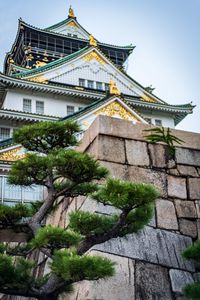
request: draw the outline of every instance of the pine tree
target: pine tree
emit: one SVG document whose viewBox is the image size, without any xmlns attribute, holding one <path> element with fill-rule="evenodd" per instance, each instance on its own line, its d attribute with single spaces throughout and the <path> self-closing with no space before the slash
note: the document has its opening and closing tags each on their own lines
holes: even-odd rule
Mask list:
<svg viewBox="0 0 200 300">
<path fill-rule="evenodd" d="M 184 295 L 189 299 L 196 300 L 200 299 L 200 282 L 194 282 L 196 283 L 192 283 L 185 286 L 183 290 Z M 200 260 L 200 241 L 196 241 L 194 244 L 194 245 L 188 247 L 183 253 L 183 257 L 187 259 L 193 259 L 199 262 Z"/>
<path fill-rule="evenodd" d="M 74 148 L 77 144 L 76 136 L 79 131 L 79 126 L 74 122 L 46 122 L 24 127 L 14 132 L 14 141 L 28 150 L 25 158 L 14 163 L 9 174 L 9 183 L 15 185 L 30 186 L 34 184 L 45 186 L 47 196 L 44 201 L 27 205 L 19 204 L 14 207 L 10 207 L 0 204 L 0 228 L 11 228 L 17 233 L 24 230 L 28 236 L 26 244 L 14 246 L 0 244 L 0 293 L 7 295 L 15 295 L 40 299 L 56 299 L 61 292 L 70 290 L 74 282 L 85 280 L 94 280 L 114 275 L 114 263 L 106 258 L 85 255 L 93 245 L 102 243 L 112 238 L 121 237 L 129 233 L 135 233 L 148 223 L 152 216 L 153 203 L 160 193 L 151 185 L 118 180 L 108 177 L 108 171 L 86 153 L 76 152 Z M 77 210 L 69 215 L 69 227 L 61 228 L 51 225 L 45 225 L 46 217 L 69 197 L 73 198 L 80 195 L 90 196 L 91 200 L 105 205 L 111 205 L 118 209 L 119 213 L 106 216 Z M 35 276 L 35 271 L 39 263 L 30 259 L 35 251 L 43 252 L 45 260 L 50 260 L 50 273 L 42 277 Z"/>
</svg>

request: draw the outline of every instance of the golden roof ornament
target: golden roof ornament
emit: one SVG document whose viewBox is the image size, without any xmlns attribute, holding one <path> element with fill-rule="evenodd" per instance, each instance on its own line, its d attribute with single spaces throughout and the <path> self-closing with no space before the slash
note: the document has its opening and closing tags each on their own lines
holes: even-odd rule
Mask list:
<svg viewBox="0 0 200 300">
<path fill-rule="evenodd" d="M 72 9 L 71 5 L 70 5 L 68 17 L 73 18 L 75 18 L 74 10 Z"/>
<path fill-rule="evenodd" d="M 89 39 L 89 43 L 91 47 L 92 46 L 96 47 L 97 46 L 97 42 L 93 35 L 90 35 Z"/>
<path fill-rule="evenodd" d="M 109 85 L 109 90 L 110 94 L 119 95 L 121 95 L 121 92 L 114 81 L 112 80 L 110 80 Z"/>
</svg>

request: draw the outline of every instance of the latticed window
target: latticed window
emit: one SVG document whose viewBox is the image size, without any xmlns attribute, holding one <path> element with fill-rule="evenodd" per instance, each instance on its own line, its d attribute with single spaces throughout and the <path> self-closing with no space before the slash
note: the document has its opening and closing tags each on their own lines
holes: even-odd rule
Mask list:
<svg viewBox="0 0 200 300">
<path fill-rule="evenodd" d="M 75 110 L 74 106 L 67 106 L 67 115 L 69 115 L 73 114 Z"/>
<path fill-rule="evenodd" d="M 81 79 L 80 77 L 79 82 L 79 86 L 80 86 L 84 87 L 85 85 L 85 79 Z"/>
<path fill-rule="evenodd" d="M 101 90 L 102 90 L 103 87 L 102 82 L 96 82 L 96 89 Z"/>
<path fill-rule="evenodd" d="M 44 114 L 44 102 L 42 101 L 36 101 L 36 113 L 40 114 Z"/>
<path fill-rule="evenodd" d="M 109 91 L 109 84 L 107 83 L 105 83 L 105 91 Z"/>
<path fill-rule="evenodd" d="M 0 127 L 0 139 L 1 141 L 6 139 L 10 138 L 10 128 L 6 128 L 2 127 L 1 129 Z"/>
<path fill-rule="evenodd" d="M 23 99 L 23 111 L 26 112 L 31 112 L 32 110 L 32 103 L 31 99 Z"/>
<path fill-rule="evenodd" d="M 156 119 L 155 120 L 155 125 L 158 126 L 162 126 L 162 120 Z"/>
<path fill-rule="evenodd" d="M 93 90 L 94 86 L 94 81 L 88 80 L 88 88 L 92 88 Z"/>
</svg>

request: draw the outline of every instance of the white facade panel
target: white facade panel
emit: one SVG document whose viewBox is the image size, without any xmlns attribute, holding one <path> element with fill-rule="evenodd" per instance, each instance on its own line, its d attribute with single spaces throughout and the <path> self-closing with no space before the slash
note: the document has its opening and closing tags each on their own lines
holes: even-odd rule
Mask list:
<svg viewBox="0 0 200 300">
<path fill-rule="evenodd" d="M 57 96 L 53 97 L 47 94 L 35 93 L 30 93 L 20 92 L 16 90 L 17 91 L 8 91 L 2 108 L 6 109 L 19 111 L 23 111 L 23 99 L 30 99 L 32 103 L 32 113 L 36 113 L 36 101 L 43 101 L 44 103 L 44 114 L 47 115 L 53 116 L 64 117 L 67 115 L 67 105 L 70 105 L 75 107 L 75 112 L 79 110 L 79 107 L 84 107 L 88 105 L 85 103 L 80 99 L 72 97 L 59 97 Z"/>
</svg>

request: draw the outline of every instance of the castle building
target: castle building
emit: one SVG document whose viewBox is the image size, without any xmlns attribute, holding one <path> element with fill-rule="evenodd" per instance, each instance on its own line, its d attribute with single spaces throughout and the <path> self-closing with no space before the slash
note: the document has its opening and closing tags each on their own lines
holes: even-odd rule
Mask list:
<svg viewBox="0 0 200 300">
<path fill-rule="evenodd" d="M 7 184 L 5 174 L 14 160 L 22 158 L 24 153 L 20 145 L 14 145 L 12 141 L 12 133 L 17 127 L 36 122 L 75 119 L 80 123 L 83 133 L 100 113 L 113 117 L 129 120 L 135 123 L 150 123 L 155 125 L 174 128 L 180 121 L 193 111 L 194 106 L 189 103 L 181 105 L 171 105 L 155 96 L 151 87 L 144 87 L 129 76 L 124 66 L 129 56 L 134 50 L 134 45 L 118 46 L 104 43 L 99 41 L 79 24 L 72 8 L 70 6 L 68 18 L 52 26 L 42 29 L 28 24 L 19 18 L 18 33 L 10 51 L 5 57 L 4 70 L 0 75 L 0 167 L 2 175 L 0 179 L 1 199 L 5 202 L 17 194 L 19 199 L 32 200 L 33 194 L 27 190 L 15 190 Z M 34 197 L 38 198 L 41 191 L 37 191 Z M 9 191 L 5 196 L 5 186 Z"/>
</svg>

